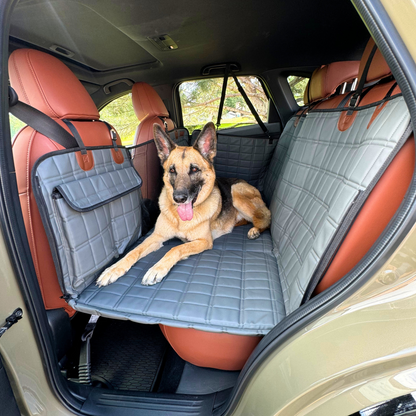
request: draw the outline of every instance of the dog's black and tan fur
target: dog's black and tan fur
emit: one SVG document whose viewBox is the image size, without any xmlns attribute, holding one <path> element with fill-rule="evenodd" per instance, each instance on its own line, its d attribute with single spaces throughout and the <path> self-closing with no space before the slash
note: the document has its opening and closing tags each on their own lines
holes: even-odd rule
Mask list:
<svg viewBox="0 0 416 416">
<path fill-rule="evenodd" d="M 98 286 L 105 286 L 115 281 L 126 273 L 136 262 L 150 253 L 161 248 L 164 242 L 175 237 L 180 238 L 185 244 L 174 247 L 157 263 L 147 271 L 142 280 L 142 285 L 152 285 L 162 280 L 176 263 L 193 255 L 212 248 L 214 239 L 231 232 L 235 226 L 252 222 L 253 226 L 248 233 L 248 238 L 253 239 L 258 238 L 263 230 L 269 227 L 271 215 L 264 203 L 258 190 L 243 180 L 235 179 L 217 179 L 214 171 L 213 160 L 216 154 L 216 131 L 213 123 L 207 123 L 203 129 L 193 147 L 176 146 L 159 125 L 154 124 L 154 138 L 164 171 L 163 179 L 164 185 L 159 199 L 160 213 L 156 223 L 154 232 L 141 244 L 112 266 L 104 271 L 97 281 Z"/>
</svg>

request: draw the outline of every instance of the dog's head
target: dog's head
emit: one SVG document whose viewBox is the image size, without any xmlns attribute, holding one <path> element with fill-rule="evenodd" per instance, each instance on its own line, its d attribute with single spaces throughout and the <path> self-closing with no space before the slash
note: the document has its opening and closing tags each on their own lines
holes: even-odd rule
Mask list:
<svg viewBox="0 0 416 416">
<path fill-rule="evenodd" d="M 193 147 L 177 146 L 158 124 L 154 124 L 154 138 L 160 160 L 164 170 L 163 180 L 167 191 L 168 196 L 173 204 L 177 206 L 177 211 L 180 218 L 185 221 L 190 221 L 193 217 L 193 207 L 199 205 L 209 196 L 213 189 L 215 182 L 215 172 L 213 166 L 213 160 L 216 154 L 216 133 L 214 124 L 211 122 L 205 125 L 197 139 Z"/>
</svg>

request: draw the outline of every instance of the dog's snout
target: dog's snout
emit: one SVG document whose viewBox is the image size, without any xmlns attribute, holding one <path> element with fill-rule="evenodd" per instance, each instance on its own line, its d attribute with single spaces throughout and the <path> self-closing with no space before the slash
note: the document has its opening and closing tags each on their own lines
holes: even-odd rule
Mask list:
<svg viewBox="0 0 416 416">
<path fill-rule="evenodd" d="M 178 189 L 173 192 L 173 198 L 176 203 L 184 203 L 187 201 L 188 197 L 188 191 L 185 189 Z"/>
</svg>

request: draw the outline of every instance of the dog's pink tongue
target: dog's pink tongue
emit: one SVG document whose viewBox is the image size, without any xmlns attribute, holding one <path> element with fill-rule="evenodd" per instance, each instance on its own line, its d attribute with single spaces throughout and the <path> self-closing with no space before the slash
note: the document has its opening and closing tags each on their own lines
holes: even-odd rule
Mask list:
<svg viewBox="0 0 416 416">
<path fill-rule="evenodd" d="M 177 209 L 177 211 L 182 221 L 188 221 L 192 220 L 193 216 L 193 211 L 192 202 L 191 202 L 184 204 L 180 204 Z"/>
</svg>

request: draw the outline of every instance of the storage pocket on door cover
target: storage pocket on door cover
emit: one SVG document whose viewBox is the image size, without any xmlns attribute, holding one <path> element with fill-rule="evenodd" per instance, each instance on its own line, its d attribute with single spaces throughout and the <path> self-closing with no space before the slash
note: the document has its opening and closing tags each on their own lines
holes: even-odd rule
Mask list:
<svg viewBox="0 0 416 416">
<path fill-rule="evenodd" d="M 81 282 L 87 277 L 106 266 L 111 259 L 123 253 L 128 244 L 137 238 L 140 230 L 141 219 L 140 206 L 140 193 L 137 185 L 132 187 L 128 184 L 121 185 L 115 181 L 114 172 L 108 172 L 98 176 L 86 178 L 81 180 L 59 185 L 54 190 L 52 196 L 57 216 L 58 229 L 61 235 L 71 281 L 74 287 L 77 287 L 76 281 Z"/>
<path fill-rule="evenodd" d="M 68 269 L 69 278 L 71 285 L 75 288 L 84 283 L 86 278 L 107 264 L 117 255 L 112 228 L 112 221 L 110 215 L 110 209 L 108 205 L 99 207 L 92 211 L 86 212 L 79 212 L 72 209 L 56 190 L 53 195 L 57 224 L 60 235 Z"/>
<path fill-rule="evenodd" d="M 142 181 L 132 165 L 126 149 L 119 148 L 125 158 L 121 165 L 113 161 L 111 149 L 93 149 L 94 167 L 87 172 L 80 168 L 76 159 L 76 152 L 62 151 L 50 154 L 39 160 L 35 166 L 35 195 L 47 233 L 62 290 L 66 295 L 76 296 L 84 290 L 112 260 L 125 252 L 128 247 L 137 241 L 141 232 L 141 195 L 140 188 Z"/>
</svg>

